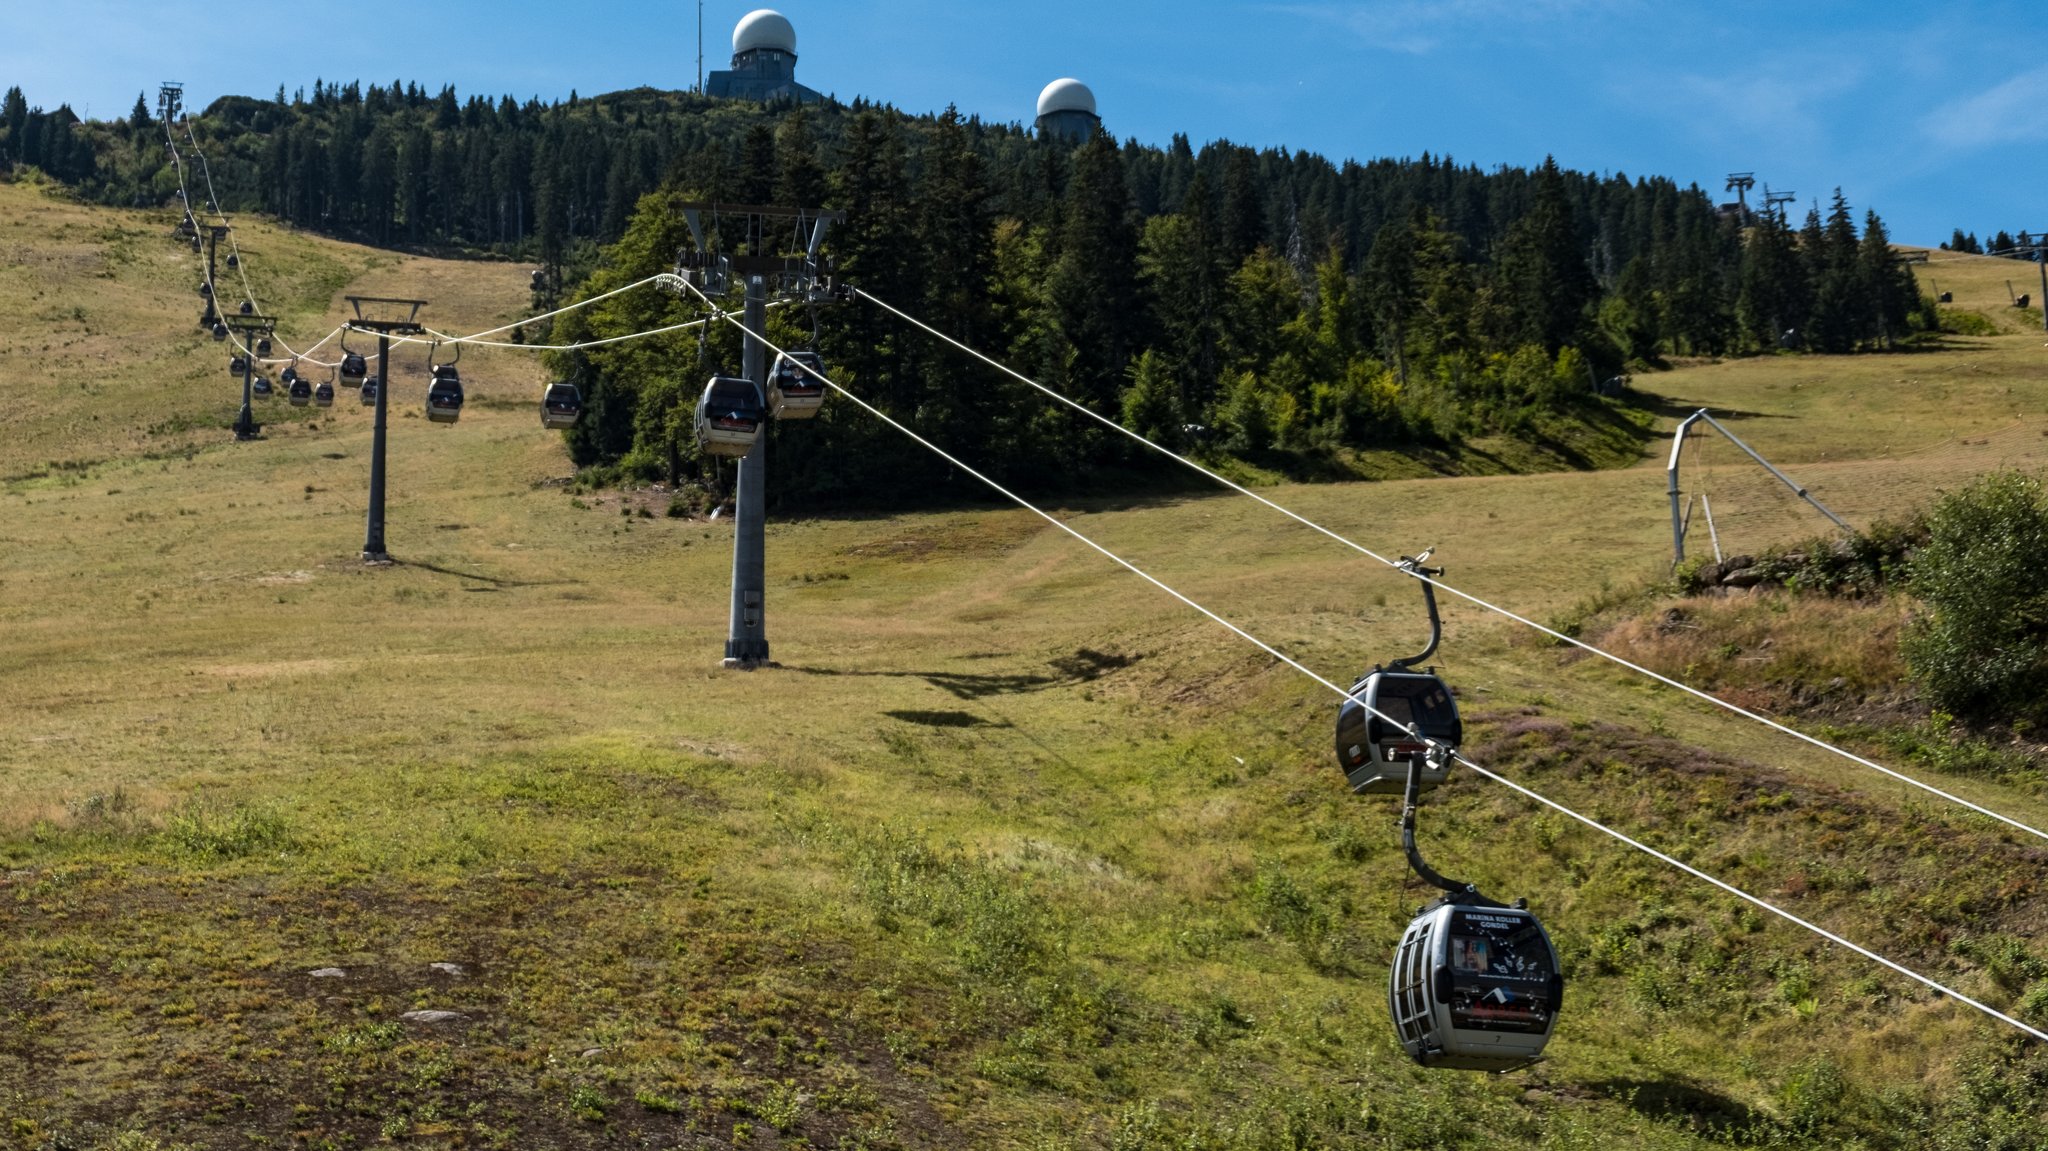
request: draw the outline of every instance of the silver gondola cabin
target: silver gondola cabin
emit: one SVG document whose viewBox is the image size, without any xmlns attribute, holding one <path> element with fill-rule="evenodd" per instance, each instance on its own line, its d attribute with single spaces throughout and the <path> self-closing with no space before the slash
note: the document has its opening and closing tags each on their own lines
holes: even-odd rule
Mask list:
<svg viewBox="0 0 2048 1151">
<path fill-rule="evenodd" d="M 1536 916 L 1522 908 L 1500 906 L 1470 892 L 1449 896 L 1425 908 L 1406 930 L 1396 952 L 1389 983 L 1389 1008 L 1402 1047 L 1417 1063 L 1438 1068 L 1490 1071 L 1510 1071 L 1536 1062 L 1551 1036 L 1562 999 L 1563 979 L 1555 950 Z"/>
<path fill-rule="evenodd" d="M 701 446 L 709 454 L 734 457 L 745 456 L 755 445 L 766 414 L 759 388 L 744 377 L 714 376 L 708 383 L 696 409 L 695 430 Z"/>
<path fill-rule="evenodd" d="M 775 419 L 805 419 L 814 417 L 822 405 L 826 389 L 822 379 L 822 358 L 814 351 L 789 351 L 778 356 L 770 373 L 768 404 Z"/>
<path fill-rule="evenodd" d="M 439 423 L 453 423 L 458 420 L 464 401 L 464 393 L 457 368 L 452 364 L 433 365 L 433 379 L 427 394 L 427 413 L 430 420 Z"/>
<path fill-rule="evenodd" d="M 549 385 L 544 394 L 541 405 L 541 414 L 543 426 L 550 429 L 565 429 L 573 426 L 579 417 L 582 407 L 580 392 L 574 383 L 558 382 Z"/>
</svg>

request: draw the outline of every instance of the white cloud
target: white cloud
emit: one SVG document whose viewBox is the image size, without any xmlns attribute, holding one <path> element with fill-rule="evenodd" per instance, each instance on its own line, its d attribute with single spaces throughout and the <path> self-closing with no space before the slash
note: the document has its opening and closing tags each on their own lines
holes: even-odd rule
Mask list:
<svg viewBox="0 0 2048 1151">
<path fill-rule="evenodd" d="M 1675 75 L 1664 79 L 1661 96 L 1643 102 L 1652 107 L 1662 103 L 1667 116 L 1689 125 L 1697 136 L 1720 145 L 1734 144 L 1765 150 L 1810 149 L 1831 138 L 1838 117 L 1830 105 L 1856 92 L 1867 80 L 1867 69 L 1851 54 L 1768 60 L 1736 73 Z M 1658 86 L 1635 85 L 1615 93 L 1616 99 L 1658 90 Z"/>
<path fill-rule="evenodd" d="M 1444 42 L 1505 27 L 1554 22 L 1627 5 L 1627 0 L 1381 0 L 1369 3 L 1278 4 L 1270 10 L 1344 28 L 1375 48 L 1417 55 L 1428 54 Z"/>
<path fill-rule="evenodd" d="M 1946 104 L 1920 121 L 1921 132 L 1935 143 L 1959 150 L 1970 150 L 1998 145 L 2048 140 L 2048 117 L 2041 112 L 2048 103 L 2048 66 L 2017 75 L 1979 94 Z"/>
</svg>

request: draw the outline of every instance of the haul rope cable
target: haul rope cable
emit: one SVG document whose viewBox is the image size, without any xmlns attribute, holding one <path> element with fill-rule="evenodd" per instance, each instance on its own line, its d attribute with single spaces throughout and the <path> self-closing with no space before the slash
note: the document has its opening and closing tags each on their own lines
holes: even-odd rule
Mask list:
<svg viewBox="0 0 2048 1151">
<path fill-rule="evenodd" d="M 210 166 L 203 150 L 198 146 L 189 115 L 181 120 L 207 186 L 210 213 L 220 221 L 230 245 L 230 254 L 243 285 L 245 297 L 261 311 L 247 274 L 247 261 L 241 256 L 232 224 L 221 208 L 216 191 L 210 177 Z M 296 351 L 278 334 L 271 332 L 277 343 L 290 354 L 286 357 L 257 357 L 252 349 L 244 346 L 238 333 L 231 333 L 231 342 L 246 354 L 263 364 L 291 364 L 303 361 L 324 368 L 339 368 L 340 362 L 320 361 L 311 355 L 341 334 L 344 326 L 337 326 L 303 352 Z M 187 214 L 191 214 L 190 195 L 184 174 L 184 165 L 172 138 L 168 143 L 179 170 L 180 190 Z M 209 277 L 206 283 L 218 309 L 218 285 Z"/>
<path fill-rule="evenodd" d="M 815 370 L 800 363 L 803 371 L 888 425 L 1008 499 L 1041 518 L 1108 559 L 1324 687 L 1417 736 L 1418 741 L 1447 752 L 1478 773 L 1693 876 L 1706 881 L 1788 921 L 1904 975 L 1937 992 L 2047 1043 L 2048 1031 L 2042 1031 L 1977 1000 L 1695 868 L 1481 766 L 1461 754 L 1415 732 L 1412 725 L 1396 720 L 1230 621 L 1134 565 L 1056 517 L 1015 494 Z M 716 314 L 779 355 L 785 351 L 729 313 L 721 311 Z M 716 309 L 716 305 L 689 281 L 668 275 L 666 282 L 683 285 Z"/>
<path fill-rule="evenodd" d="M 1510 620 L 1747 719 L 1758 722 L 1801 741 L 2044 840 L 2048 840 L 2048 832 L 1856 754 L 1539 623 L 1436 579 L 1405 570 L 1403 574 L 1429 583 L 1443 591 Z M 1353 550 L 1399 571 L 1398 563 L 1263 496 L 1185 456 L 1164 447 L 1011 368 L 898 309 L 857 286 L 855 294 L 1075 410 L 1119 432 Z"/>
<path fill-rule="evenodd" d="M 662 273 L 568 305 L 467 336 L 450 336 L 430 328 L 425 329 L 434 339 L 400 336 L 392 337 L 393 343 L 450 343 L 535 351 L 567 351 L 607 345 L 692 328 L 708 322 L 702 319 L 617 337 L 570 344 L 538 345 L 486 340 L 482 338 L 583 308 L 662 279 Z M 241 258 L 231 223 L 221 210 L 203 151 L 199 148 L 188 116 L 181 120 L 207 186 L 210 211 L 224 226 L 247 299 L 257 304 L 246 273 L 246 261 Z M 267 364 L 290 364 L 303 361 L 322 368 L 337 368 L 341 364 L 313 359 L 311 354 L 346 331 L 357 330 L 344 321 L 303 352 L 294 351 L 280 336 L 275 339 L 290 355 L 286 357 L 257 357 L 253 350 L 243 345 L 238 333 L 231 333 L 230 343 L 257 362 Z M 183 164 L 166 121 L 167 143 L 179 173 L 181 195 L 188 216 L 191 211 Z M 217 286 L 211 278 L 206 282 L 217 303 Z M 780 306 L 784 301 L 773 301 L 770 307 Z"/>
</svg>

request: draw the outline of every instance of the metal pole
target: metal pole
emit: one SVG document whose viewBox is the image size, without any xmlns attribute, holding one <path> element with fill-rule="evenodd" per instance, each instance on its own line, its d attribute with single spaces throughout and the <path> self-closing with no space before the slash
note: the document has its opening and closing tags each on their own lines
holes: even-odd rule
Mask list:
<svg viewBox="0 0 2048 1151">
<path fill-rule="evenodd" d="M 389 562 L 385 544 L 385 488 L 387 409 L 390 386 L 389 347 L 389 333 L 380 333 L 378 349 L 378 389 L 375 406 L 373 439 L 365 542 L 361 557 L 365 562 Z"/>
<path fill-rule="evenodd" d="M 2043 313 L 2044 331 L 2048 331 L 2048 247 L 2037 248 L 2037 262 L 2041 276 L 2042 294 L 2040 301 Z"/>
<path fill-rule="evenodd" d="M 253 341 L 249 341 L 252 347 L 244 349 L 243 395 L 240 411 L 234 427 L 235 436 L 238 441 L 247 441 L 257 438 L 258 428 L 253 419 L 252 403 L 254 362 Z"/>
<path fill-rule="evenodd" d="M 1706 414 L 1703 410 L 1684 419 L 1674 433 L 1672 450 L 1667 468 L 1667 480 L 1671 517 L 1674 551 L 1674 567 L 1683 562 L 1686 525 L 1686 517 L 1681 509 L 1678 473 L 1684 439 L 1690 427 Z"/>
<path fill-rule="evenodd" d="M 723 667 L 751 670 L 770 661 L 765 625 L 765 488 L 767 428 L 763 426 L 750 451 L 739 460 L 736 500 L 735 545 L 729 630 Z M 758 274 L 747 278 L 744 317 L 749 334 L 745 338 L 743 367 L 746 377 L 766 394 L 766 346 L 752 334 L 766 330 L 766 281 Z"/>
</svg>

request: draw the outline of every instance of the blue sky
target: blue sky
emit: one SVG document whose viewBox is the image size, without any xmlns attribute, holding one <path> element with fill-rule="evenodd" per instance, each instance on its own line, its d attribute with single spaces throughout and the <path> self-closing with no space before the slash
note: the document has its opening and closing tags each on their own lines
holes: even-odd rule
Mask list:
<svg viewBox="0 0 2048 1151">
<path fill-rule="evenodd" d="M 938 3 L 931 0 L 787 0 L 779 6 L 799 31 L 799 80 L 845 99 L 862 94 L 915 112 L 957 106 L 989 120 L 1027 120 L 1043 83 L 1070 74 L 1095 88 L 1107 126 L 1118 135 L 1163 144 L 1174 133 L 1319 152 L 1334 159 L 1445 154 L 1484 166 L 1537 163 L 1547 152 L 1572 169 L 1668 175 L 1720 193 L 1725 174 L 1743 169 L 1805 203 L 1840 186 L 1856 208 L 1876 207 L 1899 241 L 1937 243 L 1956 225 L 1981 232 L 2048 229 L 2048 3 L 2037 0 L 1656 3 L 1644 0 L 1376 0 L 1287 3 Z M 195 106 L 227 92 L 264 95 L 325 79 L 452 81 L 460 91 L 554 98 L 638 86 L 687 87 L 696 78 L 696 3 L 651 0 L 262 3 L 215 7 L 134 0 L 0 0 L 0 85 L 21 84 L 34 103 L 119 115 L 161 79 L 182 79 Z M 704 7 L 706 69 L 725 66 L 733 24 L 753 5 L 713 1 Z"/>
</svg>

